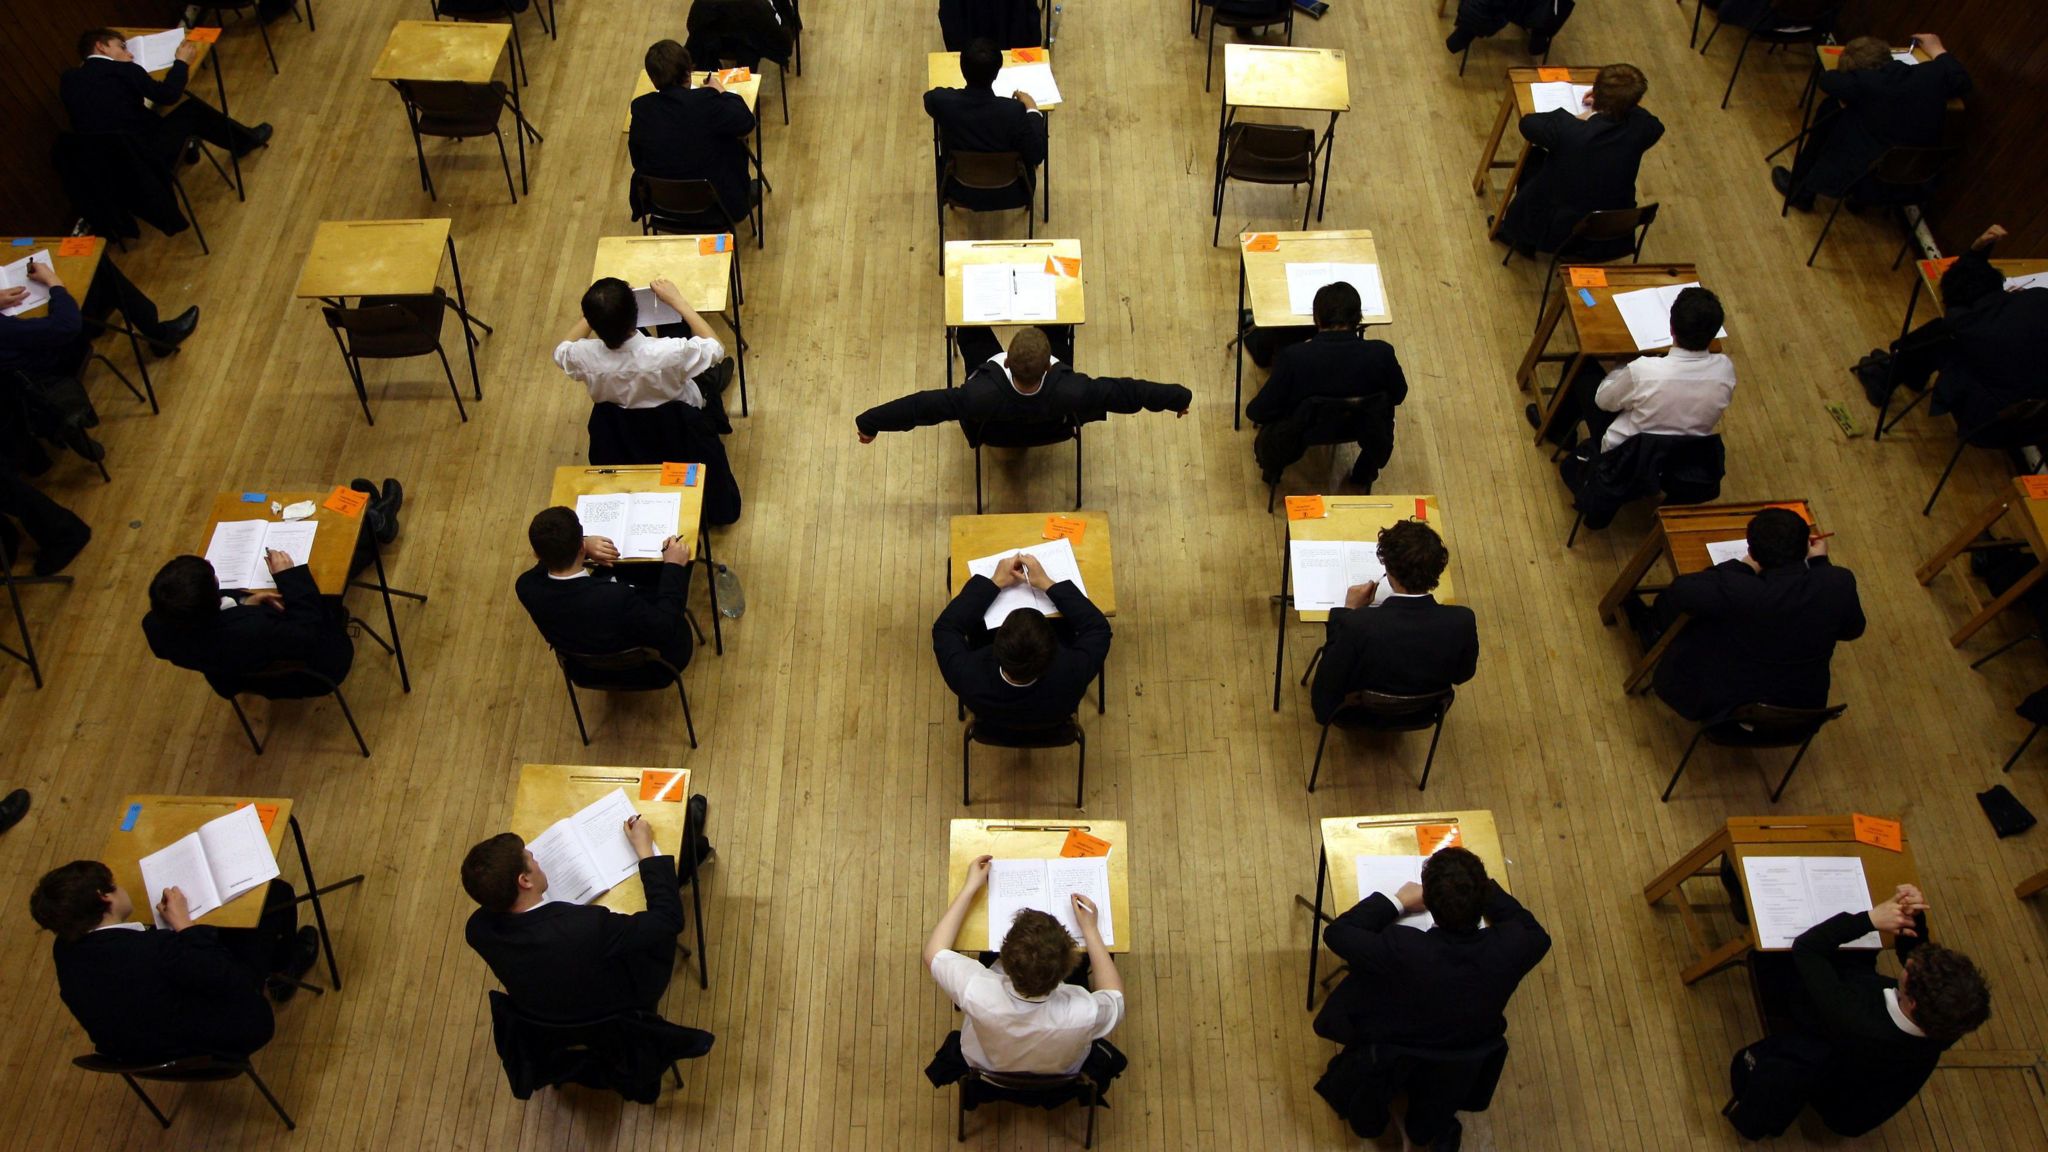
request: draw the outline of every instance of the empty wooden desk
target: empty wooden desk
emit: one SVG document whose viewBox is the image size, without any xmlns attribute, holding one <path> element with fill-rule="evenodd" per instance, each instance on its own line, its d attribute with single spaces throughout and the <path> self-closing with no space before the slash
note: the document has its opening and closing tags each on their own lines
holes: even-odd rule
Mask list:
<svg viewBox="0 0 2048 1152">
<path fill-rule="evenodd" d="M 725 320 L 732 333 L 731 355 L 735 358 L 743 416 L 749 414 L 741 301 L 742 285 L 733 234 L 600 237 L 598 241 L 591 278 L 617 277 L 635 288 L 645 288 L 656 278 L 668 278 L 699 315 L 717 315 Z"/>
<path fill-rule="evenodd" d="M 388 82 L 398 91 L 405 82 L 448 82 L 481 85 L 492 84 L 511 35 L 511 24 L 401 20 L 395 23 L 371 72 L 371 79 Z M 530 191 L 526 184 L 526 138 L 531 134 L 537 144 L 542 139 L 523 115 L 519 83 L 508 75 L 511 82 L 501 86 L 514 114 L 523 190 Z M 423 188 L 429 187 L 425 158 L 413 126 Z M 409 126 L 412 114 L 408 103 Z"/>
<path fill-rule="evenodd" d="M 944 353 L 947 387 L 954 386 L 954 345 L 958 328 L 970 326 L 1079 326 L 1086 322 L 1083 263 L 1080 240 L 1039 238 L 1024 240 L 947 241 L 943 250 L 945 316 Z M 967 317 L 965 310 L 964 269 L 971 265 L 998 265 L 1053 275 L 1054 314 L 1050 317 L 1015 314 Z M 970 373 L 977 365 L 966 366 Z"/>
<path fill-rule="evenodd" d="M 1599 608 L 1602 623 L 1611 627 L 1622 618 L 1621 606 L 1660 559 L 1667 561 L 1673 578 L 1702 571 L 1714 565 L 1706 545 L 1710 543 L 1745 540 L 1749 521 L 1761 510 L 1772 507 L 1789 508 L 1805 519 L 1813 531 L 1819 531 L 1807 500 L 1659 507 L 1652 529 L 1602 597 Z M 1625 691 L 1632 693 L 1646 688 L 1656 664 L 1690 618 L 1682 614 L 1671 622 L 1655 643 L 1639 659 L 1624 680 Z"/>
<path fill-rule="evenodd" d="M 1911 845 L 1901 832 L 1902 850 L 1897 852 L 1857 841 L 1850 816 L 1774 816 L 1733 818 L 1643 888 L 1644 898 L 1654 905 L 1668 896 L 1674 899 L 1698 955 L 1680 971 L 1683 982 L 1689 985 L 1757 950 L 1784 952 L 1785 948 L 1762 949 L 1755 927 L 1755 914 L 1734 938 L 1713 947 L 1682 887 L 1684 881 L 1702 875 L 1715 860 L 1725 857 L 1737 874 L 1746 906 L 1755 909 L 1743 860 L 1754 856 L 1856 857 L 1862 861 L 1872 906 L 1891 898 L 1899 884 L 1917 883 Z M 1888 932 L 1881 941 L 1888 946 L 1892 939 Z"/>
<path fill-rule="evenodd" d="M 1287 520 L 1282 543 L 1282 584 L 1276 600 L 1279 607 L 1276 646 L 1273 710 L 1278 711 L 1283 673 L 1287 616 L 1294 603 L 1291 590 L 1291 546 L 1294 541 L 1353 542 L 1376 544 L 1379 532 L 1402 520 L 1415 519 L 1432 527 L 1449 547 L 1449 532 L 1435 495 L 1321 495 L 1325 515 L 1318 517 Z M 1448 566 L 1432 594 L 1439 603 L 1457 603 L 1452 566 Z M 1328 622 L 1328 609 L 1299 610 L 1299 619 L 1306 623 Z"/>
<path fill-rule="evenodd" d="M 2020 538 L 2033 554 L 2037 563 L 2009 587 L 1987 603 L 1980 601 L 1966 574 L 1960 574 L 1960 583 L 1973 613 L 1950 637 L 1951 646 L 1959 648 L 1999 614 L 2021 601 L 2048 573 L 2048 484 L 2035 475 L 2012 478 L 2009 489 L 1978 512 L 1925 563 L 1916 570 L 1916 578 L 1923 587 L 1963 554 L 2010 511 L 2021 534 Z M 1983 662 L 2021 641 L 2015 639 L 1977 662 Z"/>
<path fill-rule="evenodd" d="M 1572 281 L 1582 266 L 1561 266 L 1535 332 L 1514 380 L 1519 391 L 1529 391 L 1540 362 L 1560 362 L 1564 364 L 1558 387 L 1547 400 L 1539 399 L 1539 423 L 1533 442 L 1540 447 L 1571 394 L 1572 381 L 1587 358 L 1632 359 L 1641 356 L 1666 354 L 1670 347 L 1639 349 L 1613 297 L 1626 292 L 1691 284 L 1700 280 L 1696 268 L 1690 264 L 1662 264 L 1658 265 L 1584 266 L 1584 273 L 1597 273 L 1598 284 L 1579 285 Z M 1570 315 L 1577 348 L 1570 354 L 1549 354 L 1546 350 L 1567 311 Z M 1721 351 L 1722 343 L 1718 338 L 1708 346 L 1714 351 Z"/>
<path fill-rule="evenodd" d="M 1433 813 L 1324 818 L 1320 824 L 1314 901 L 1295 895 L 1295 902 L 1311 910 L 1307 1007 L 1313 1010 L 1322 928 L 1333 917 L 1323 912 L 1323 898 L 1326 887 L 1339 914 L 1352 908 L 1361 900 L 1355 861 L 1360 856 L 1428 856 L 1419 840 L 1418 829 L 1428 825 L 1457 827 L 1458 844 L 1476 854 L 1486 866 L 1488 877 L 1509 891 L 1507 868 L 1491 810 L 1446 810 Z"/>
<path fill-rule="evenodd" d="M 933 52 L 927 55 L 927 89 L 948 88 L 958 89 L 967 87 L 960 65 L 960 52 Z M 1045 65 L 1047 75 L 1051 76 L 1051 53 L 1049 48 L 1039 47 L 1004 49 L 1002 56 L 1003 67 Z M 1043 219 L 1049 221 L 1050 192 L 1049 131 L 1051 120 L 1049 113 L 1064 102 L 1056 96 L 1056 82 L 1053 97 L 1036 100 L 1035 107 L 1044 114 L 1048 130 L 1048 155 L 1041 172 L 1044 200 Z M 1005 79 L 999 71 L 995 87 L 997 94 L 1006 97 L 1012 95 L 1015 86 L 1005 88 Z M 941 155 L 937 122 L 933 126 L 934 156 Z"/>
<path fill-rule="evenodd" d="M 1532 146 L 1525 144 L 1513 162 L 1497 160 L 1498 151 L 1511 119 L 1536 114 L 1538 110 L 1536 85 L 1563 83 L 1575 88 L 1592 86 L 1600 70 L 1596 67 L 1543 67 L 1513 67 L 1506 69 L 1506 90 L 1494 124 L 1481 154 L 1472 185 L 1474 196 L 1484 195 L 1487 177 L 1492 169 L 1505 167 L 1511 169 L 1497 208 L 1489 221 L 1487 234 L 1490 239 L 1497 237 L 1524 170 Z M 1577 114 L 1578 108 L 1568 106 L 1567 110 Z"/>
<path fill-rule="evenodd" d="M 1343 50 L 1271 45 L 1232 43 L 1225 44 L 1225 76 L 1213 183 L 1220 185 L 1228 133 L 1237 111 L 1252 109 L 1276 111 L 1329 112 L 1329 120 L 1315 149 L 1322 154 L 1323 169 L 1321 194 L 1315 216 L 1321 220 L 1326 199 L 1335 126 L 1340 114 L 1350 108 L 1347 55 Z"/>
<path fill-rule="evenodd" d="M 691 916 L 696 926 L 700 987 L 709 987 L 701 898 L 695 870 L 684 862 L 696 860 L 696 848 L 686 817 L 691 778 L 689 769 L 541 764 L 522 764 L 514 793 L 510 831 L 530 843 L 558 820 L 569 817 L 615 790 L 623 790 L 635 811 L 648 823 L 657 853 L 675 856 L 679 877 L 691 888 L 692 904 Z M 628 916 L 646 909 L 644 888 L 636 878 L 614 886 L 591 903 Z"/>
<path fill-rule="evenodd" d="M 1313 314 L 1293 311 L 1287 265 L 1301 263 L 1339 263 L 1372 265 L 1377 271 L 1377 308 L 1367 285 L 1359 289 L 1364 309 L 1361 322 L 1367 325 L 1392 323 L 1381 269 L 1371 230 L 1340 230 L 1332 231 L 1245 233 L 1239 235 L 1241 257 L 1237 311 L 1233 321 L 1238 327 L 1233 429 L 1241 427 L 1244 341 L 1251 329 L 1313 326 Z"/>
<path fill-rule="evenodd" d="M 950 593 L 957 596 L 969 579 L 968 561 L 1046 543 L 1045 529 L 1050 516 L 1057 515 L 1082 521 L 1085 525 L 1080 540 L 1072 545 L 1085 595 L 1106 617 L 1116 616 L 1116 595 L 1111 554 L 1111 530 L 1107 512 L 1079 510 L 1065 513 L 1038 513 L 959 515 L 951 517 L 949 537 Z M 1106 672 L 1097 675 L 1098 715 L 1106 708 Z"/>
<path fill-rule="evenodd" d="M 663 484 L 663 465 L 559 466 L 554 471 L 549 505 L 575 509 L 578 496 L 620 493 L 677 491 L 681 498 L 675 535 L 696 541 L 691 564 L 701 563 L 705 569 L 714 628 L 715 652 L 722 656 L 722 640 L 716 576 L 708 530 L 702 523 L 704 491 L 707 480 L 705 466 L 698 464 L 696 484 Z M 618 565 L 661 564 L 659 559 L 620 559 Z"/>
<path fill-rule="evenodd" d="M 298 299 L 316 299 L 335 307 L 348 307 L 348 300 L 369 296 L 430 296 L 436 290 L 444 254 L 452 272 L 475 394 L 481 398 L 475 351 L 479 341 L 473 327 L 495 331 L 468 310 L 450 218 L 343 221 L 320 222 L 294 294 Z"/>
<path fill-rule="evenodd" d="M 1130 953 L 1135 933 L 1129 906 L 1129 848 L 1126 822 L 1115 820 L 1083 820 L 956 819 L 951 821 L 946 893 L 949 900 L 963 885 L 969 865 L 979 856 L 988 855 L 998 859 L 1057 859 L 1070 831 L 1077 829 L 1112 844 L 1107 858 L 1110 890 L 1110 916 L 1116 940 L 1104 946 L 1112 954 Z M 970 907 L 955 942 L 955 950 L 969 954 L 992 950 L 986 889 Z"/>
</svg>

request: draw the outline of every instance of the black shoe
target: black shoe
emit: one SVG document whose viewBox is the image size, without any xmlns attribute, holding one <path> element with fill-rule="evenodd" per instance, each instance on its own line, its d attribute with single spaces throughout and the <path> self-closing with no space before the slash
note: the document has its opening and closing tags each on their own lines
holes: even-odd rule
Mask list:
<svg viewBox="0 0 2048 1152">
<path fill-rule="evenodd" d="M 10 829 L 21 821 L 29 810 L 31 802 L 30 793 L 25 789 L 15 789 L 0 800 L 0 834 Z"/>
<path fill-rule="evenodd" d="M 376 504 L 381 499 L 377 488 L 368 478 L 357 477 L 351 480 L 349 484 L 350 489 L 368 494 L 371 504 Z"/>
<path fill-rule="evenodd" d="M 1450 1119 L 1448 1128 L 1431 1143 L 1429 1152 L 1459 1152 L 1462 1141 L 1462 1123 L 1455 1116 Z"/>
<path fill-rule="evenodd" d="M 1790 169 L 1777 165 L 1771 171 L 1771 179 L 1773 187 L 1782 196 L 1787 197 L 1790 207 L 1803 212 L 1811 211 L 1814 205 L 1814 195 L 1810 193 L 1793 196 L 1793 178 Z"/>
<path fill-rule="evenodd" d="M 243 157 L 260 148 L 266 147 L 273 134 L 273 126 L 266 121 L 247 130 L 245 140 L 234 149 L 235 157 Z"/>
<path fill-rule="evenodd" d="M 72 423 L 64 426 L 59 433 L 61 441 L 76 454 L 90 462 L 97 463 L 104 460 L 106 453 L 105 448 L 88 433 L 83 425 Z"/>
<path fill-rule="evenodd" d="M 90 541 L 92 533 L 88 525 L 74 543 L 53 548 L 40 548 L 32 567 L 35 576 L 48 576 L 57 574 L 70 564 Z"/>
<path fill-rule="evenodd" d="M 1474 40 L 1474 36 L 1462 28 L 1457 28 L 1446 38 L 1445 47 L 1450 54 L 1459 54 L 1465 51 Z"/>
<path fill-rule="evenodd" d="M 1547 32 L 1532 32 L 1529 38 L 1527 46 L 1528 53 L 1534 57 L 1542 57 L 1547 55 L 1552 39 L 1552 33 Z"/>
<path fill-rule="evenodd" d="M 320 939 L 317 929 L 311 925 L 299 928 L 294 941 L 294 951 L 287 971 L 289 975 L 296 979 L 304 977 L 318 961 L 320 950 Z"/>
<path fill-rule="evenodd" d="M 168 321 L 162 322 L 151 332 L 143 333 L 144 338 L 161 353 L 173 350 L 194 333 L 200 315 L 198 306 L 190 306 L 182 313 Z"/>
<path fill-rule="evenodd" d="M 188 141 L 183 152 L 182 159 L 183 163 L 188 166 L 196 165 L 199 161 L 201 155 L 199 142 L 195 139 Z"/>
<path fill-rule="evenodd" d="M 381 497 L 375 500 L 388 517 L 395 518 L 402 507 L 404 496 L 402 485 L 394 478 L 387 478 L 383 481 Z"/>
<path fill-rule="evenodd" d="M 1362 473 L 1356 470 L 1347 473 L 1346 482 L 1360 488 L 1364 494 L 1371 494 L 1372 488 L 1378 477 L 1378 470 Z"/>
<path fill-rule="evenodd" d="M 1541 414 L 1537 404 L 1532 402 L 1525 406 L 1524 415 L 1526 421 L 1532 429 L 1541 428 Z"/>
</svg>

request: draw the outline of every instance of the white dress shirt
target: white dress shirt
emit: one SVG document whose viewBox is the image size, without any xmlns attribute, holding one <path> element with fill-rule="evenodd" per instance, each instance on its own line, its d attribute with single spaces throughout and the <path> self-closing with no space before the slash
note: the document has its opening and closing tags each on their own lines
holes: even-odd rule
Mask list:
<svg viewBox="0 0 2048 1152">
<path fill-rule="evenodd" d="M 1898 993 L 1896 988 L 1887 988 L 1882 992 L 1886 1008 L 1893 1022 L 1902 1032 L 1915 1037 L 1925 1037 L 1926 1033 L 1905 1014 L 1898 1002 Z"/>
<path fill-rule="evenodd" d="M 1673 347 L 1666 355 L 1640 357 L 1616 367 L 1600 382 L 1594 400 L 1602 410 L 1619 413 L 1602 438 L 1601 451 L 1608 451 L 1638 433 L 1700 436 L 1713 433 L 1737 383 L 1731 360 L 1724 354 Z"/>
<path fill-rule="evenodd" d="M 1082 1068 L 1094 1040 L 1108 1036 L 1124 1014 L 1123 993 L 1111 990 L 1090 991 L 1077 985 L 1062 983 L 1044 998 L 1027 998 L 1016 991 L 1000 968 L 987 968 L 971 957 L 948 949 L 937 954 L 931 966 L 933 977 L 962 1011 L 961 1052 L 971 1066 L 990 1071 L 1071 1075 Z"/>
<path fill-rule="evenodd" d="M 613 403 L 625 408 L 650 408 L 679 399 L 691 407 L 703 408 L 706 400 L 694 378 L 724 359 L 725 352 L 718 339 L 702 337 L 676 338 L 648 337 L 636 331 L 614 350 L 597 337 L 562 342 L 555 349 L 554 360 L 563 371 L 586 386 L 594 403 Z"/>
<path fill-rule="evenodd" d="M 1002 371 L 1014 390 L 1023 395 L 1032 395 L 1036 393 L 1026 393 L 1017 388 L 1014 378 L 1010 373 L 1007 364 L 1007 352 L 1005 351 L 989 358 L 987 362 L 997 365 Z M 1056 356 L 1050 356 L 1048 364 L 1048 374 L 1051 367 L 1061 363 Z"/>
</svg>

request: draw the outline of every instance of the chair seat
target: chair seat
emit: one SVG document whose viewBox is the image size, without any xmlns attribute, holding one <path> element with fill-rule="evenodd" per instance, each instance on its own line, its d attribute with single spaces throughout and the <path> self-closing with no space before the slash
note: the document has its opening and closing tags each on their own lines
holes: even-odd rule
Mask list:
<svg viewBox="0 0 2048 1152">
<path fill-rule="evenodd" d="M 1370 711 L 1360 708 L 1340 708 L 1333 714 L 1331 722 L 1340 728 L 1381 731 L 1416 731 L 1433 727 L 1440 717 L 1439 706 L 1432 705 L 1412 713 L 1394 714 Z"/>
<path fill-rule="evenodd" d="M 1079 728 L 1078 720 L 1070 717 L 1044 724 L 1019 724 L 988 720 L 977 717 L 969 726 L 968 737 L 976 742 L 999 747 L 1024 748 L 1043 748 L 1062 747 L 1075 742 Z"/>
<path fill-rule="evenodd" d="M 1233 125 L 1227 144 L 1225 177 L 1247 183 L 1296 184 L 1311 181 L 1315 176 L 1314 158 L 1315 136 L 1311 130 L 1299 127 L 1245 124 Z"/>
<path fill-rule="evenodd" d="M 1077 438 L 1078 426 L 1066 421 L 1054 423 L 986 423 L 975 430 L 962 423 L 962 430 L 972 447 L 1026 448 L 1047 446 L 1064 443 Z"/>
</svg>

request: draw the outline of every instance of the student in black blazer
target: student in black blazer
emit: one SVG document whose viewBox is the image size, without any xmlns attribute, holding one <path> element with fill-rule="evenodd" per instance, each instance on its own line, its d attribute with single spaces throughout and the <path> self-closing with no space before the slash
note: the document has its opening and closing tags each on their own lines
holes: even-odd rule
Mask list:
<svg viewBox="0 0 2048 1152">
<path fill-rule="evenodd" d="M 1500 236 L 1520 251 L 1556 252 L 1580 219 L 1595 211 L 1629 208 L 1636 205 L 1635 183 L 1642 156 L 1662 137 L 1665 128 L 1657 118 L 1639 106 L 1648 84 L 1642 72 L 1630 64 L 1603 66 L 1586 101 L 1588 112 L 1579 116 L 1561 108 L 1520 118 L 1519 130 L 1532 147 L 1523 175 L 1507 211 Z M 1573 253 L 1591 261 L 1626 255 L 1632 243 L 1618 240 L 1611 253 L 1590 247 Z"/>
<path fill-rule="evenodd" d="M 1993 423 L 2004 409 L 2025 400 L 2048 398 L 2048 316 L 2048 290 L 2037 287 L 2008 292 L 2004 273 L 1990 263 L 1993 244 L 2007 233 L 2002 226 L 1992 225 L 1943 273 L 1940 283 L 1944 314 L 1893 345 L 1896 383 L 1918 390 L 1925 387 L 1928 376 L 1938 370 L 1933 408 L 1936 413 L 1953 412 L 1960 432 L 1973 433 Z M 1881 405 L 1887 396 L 1881 387 L 1869 390 L 1872 403 Z"/>
<path fill-rule="evenodd" d="M 793 57 L 794 34 L 802 28 L 796 12 L 785 4 L 762 0 L 693 0 L 686 22 L 688 36 L 685 45 L 692 57 L 714 68 L 720 60 L 731 59 L 739 66 L 758 71 L 762 59 L 770 60 L 787 69 Z"/>
<path fill-rule="evenodd" d="M 968 189 L 955 185 L 947 190 L 952 201 L 973 210 L 997 210 L 1031 205 L 1038 169 L 1047 157 L 1048 125 L 1030 94 L 1020 90 L 1012 96 L 997 96 L 991 87 L 1003 64 L 1002 51 L 987 39 L 975 39 L 959 56 L 965 88 L 933 88 L 924 94 L 924 108 L 935 124 L 939 143 L 935 156 L 941 178 L 951 153 L 1017 153 L 1027 169 L 1020 189 Z"/>
<path fill-rule="evenodd" d="M 292 887 L 274 880 L 264 895 L 268 910 L 257 929 L 224 929 L 192 924 L 184 895 L 176 887 L 166 888 L 157 910 L 168 930 L 131 921 L 133 902 L 101 861 L 74 861 L 45 874 L 30 897 L 32 919 L 58 936 L 52 951 L 61 996 L 101 1054 L 125 1060 L 166 1061 L 203 1053 L 241 1059 L 263 1047 L 273 1035 L 274 1019 L 263 992 L 268 972 L 296 979 L 311 967 L 317 955 L 317 932 L 312 928 L 297 929 Z M 272 986 L 274 999 L 288 998 L 294 986 L 280 981 Z"/>
<path fill-rule="evenodd" d="M 1656 602 L 1657 634 L 1682 612 L 1691 617 L 1658 664 L 1653 682 L 1658 695 L 1684 718 L 1700 723 L 1739 705 L 1757 702 L 1791 708 L 1816 709 L 1829 705 L 1830 660 L 1836 643 L 1861 637 L 1866 625 L 1853 574 L 1828 562 L 1826 538 L 1812 538 L 1806 521 L 1788 509 L 1768 507 L 1752 518 L 1747 530 L 1748 556 L 1677 578 Z"/>
<path fill-rule="evenodd" d="M 1102 613 L 1071 581 L 1052 582 L 1036 557 L 1020 553 L 1000 561 L 994 578 L 972 576 L 933 624 L 932 643 L 943 678 L 965 707 L 979 719 L 1026 724 L 1071 718 L 1103 666 L 1112 643 L 1112 628 Z M 1047 617 L 1031 608 L 1016 608 L 992 634 L 984 625 L 984 615 L 1000 591 L 1022 581 L 1047 594 L 1060 612 L 1066 635 L 1062 636 Z"/>
<path fill-rule="evenodd" d="M 227 607 L 213 567 L 203 557 L 187 555 L 168 561 L 153 579 L 149 591 L 151 607 L 141 623 L 152 653 L 179 667 L 202 672 L 216 692 L 226 697 L 238 689 L 240 679 L 281 661 L 297 661 L 337 684 L 344 680 L 352 664 L 353 646 L 346 629 L 346 613 L 323 598 L 306 564 L 294 564 L 286 553 L 268 549 L 265 561 L 277 589 L 249 591 Z"/>
<path fill-rule="evenodd" d="M 625 822 L 625 834 L 638 858 L 646 910 L 626 916 L 599 906 L 547 900 L 548 878 L 518 835 L 503 832 L 472 847 L 462 865 L 462 886 L 479 906 L 466 923 L 465 940 L 485 961 L 522 1014 L 550 1022 L 579 1023 L 622 1012 L 657 1011 L 680 950 L 676 941 L 685 924 L 675 856 L 656 854 L 650 828 L 637 816 Z"/>
<path fill-rule="evenodd" d="M 1438 604 L 1431 594 L 1447 565 L 1448 554 L 1439 536 L 1425 523 L 1410 520 L 1397 523 L 1379 532 L 1378 549 L 1389 594 L 1379 598 L 1379 581 L 1349 588 L 1345 607 L 1331 610 L 1326 627 L 1325 649 L 1310 695 L 1316 721 L 1327 724 L 1347 694 L 1364 688 L 1397 695 L 1429 694 L 1468 681 L 1475 674 L 1478 645 L 1474 612 L 1465 606 Z"/>
<path fill-rule="evenodd" d="M 1259 426 L 1282 422 L 1312 397 L 1362 398 L 1381 394 L 1388 400 L 1384 437 L 1359 443 L 1360 453 L 1348 479 L 1368 490 L 1391 455 L 1393 444 L 1393 410 L 1406 398 L 1408 387 L 1393 347 L 1387 342 L 1362 338 L 1361 299 L 1354 285 L 1336 281 L 1317 290 L 1312 307 L 1317 332 L 1310 340 L 1281 348 L 1265 384 L 1246 407 L 1246 417 Z"/>
<path fill-rule="evenodd" d="M 157 81 L 132 60 L 123 34 L 108 28 L 94 28 L 81 34 L 78 44 L 81 65 L 60 75 L 59 90 L 75 131 L 89 134 L 116 133 L 139 136 L 147 153 L 163 164 L 173 163 L 187 138 L 194 135 L 239 157 L 267 143 L 273 130 L 267 122 L 252 128 L 238 123 L 197 97 L 182 101 L 196 47 L 190 39 L 181 44 L 163 79 Z M 170 111 L 160 115 L 144 104 L 145 99 Z"/>
<path fill-rule="evenodd" d="M 714 70 L 704 87 L 692 87 L 693 60 L 683 45 L 673 40 L 661 40 L 647 50 L 643 65 L 656 90 L 633 100 L 627 141 L 634 172 L 659 179 L 710 181 L 726 214 L 735 222 L 745 218 L 758 200 L 757 184 L 749 178 L 750 153 L 745 140 L 755 127 L 755 117 L 739 94 L 728 92 Z M 636 219 L 645 206 L 634 204 Z"/>
<path fill-rule="evenodd" d="M 668 538 L 651 593 L 613 577 L 610 567 L 619 557 L 614 543 L 605 537 L 585 535 L 573 509 L 558 506 L 542 510 L 530 523 L 528 535 L 538 563 L 518 577 L 514 590 L 544 638 L 558 651 L 591 655 L 610 654 L 647 646 L 659 650 L 664 660 L 680 672 L 692 656 L 692 637 L 684 615 L 693 545 L 679 536 Z"/>
<path fill-rule="evenodd" d="M 1456 14 L 1454 31 L 1446 41 L 1446 49 L 1453 54 L 1463 53 L 1474 39 L 1491 37 L 1511 22 L 1525 28 L 1529 34 L 1527 49 L 1530 55 L 1540 57 L 1545 55 L 1555 34 L 1560 31 L 1575 9 L 1575 0 L 1460 0 Z"/>
<path fill-rule="evenodd" d="M 1892 146 L 1932 147 L 1942 143 L 1948 100 L 1971 91 L 1972 80 L 1953 54 L 1947 53 L 1938 36 L 1922 33 L 1913 38 L 1930 57 L 1929 61 L 1910 65 L 1892 59 L 1889 44 L 1875 37 L 1858 37 L 1843 48 L 1837 68 L 1818 72 L 1819 89 L 1826 95 L 1807 140 L 1791 168 L 1773 167 L 1772 182 L 1781 195 L 1790 195 L 1792 208 L 1811 210 L 1816 192 L 1832 196 L 1852 195 L 1875 162 Z"/>
<path fill-rule="evenodd" d="M 1103 420 L 1111 412 L 1168 411 L 1184 417 L 1193 397 L 1188 387 L 1130 378 L 1092 378 L 1055 363 L 1046 333 L 1027 326 L 1014 335 L 1008 352 L 985 360 L 960 387 L 916 392 L 861 412 L 855 419 L 860 442 L 871 443 L 877 434 L 957 421 L 974 425 L 1001 423 L 1047 423 L 1071 418 L 1081 423 Z"/>
</svg>

